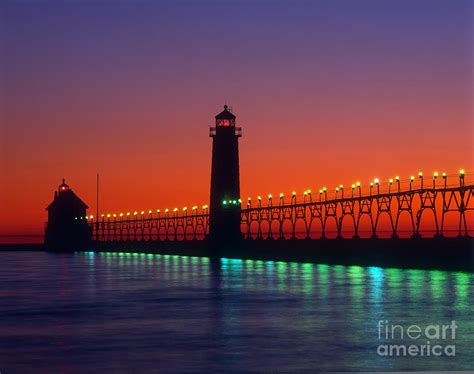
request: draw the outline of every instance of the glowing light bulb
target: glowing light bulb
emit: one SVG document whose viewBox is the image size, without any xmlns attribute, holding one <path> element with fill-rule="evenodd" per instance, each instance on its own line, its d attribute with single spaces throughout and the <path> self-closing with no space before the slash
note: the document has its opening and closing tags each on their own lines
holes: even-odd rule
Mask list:
<svg viewBox="0 0 474 374">
<path fill-rule="evenodd" d="M 410 178 L 411 182 L 413 182 L 415 178 L 416 177 L 412 176 Z"/>
<path fill-rule="evenodd" d="M 438 172 L 434 172 L 433 177 L 435 179 L 439 178 L 438 177 Z"/>
<path fill-rule="evenodd" d="M 396 176 L 395 179 L 398 183 L 399 180 L 399 176 Z"/>
<path fill-rule="evenodd" d="M 377 186 L 379 184 L 379 180 L 380 179 L 376 178 L 375 177 L 374 182 Z"/>
<path fill-rule="evenodd" d="M 423 173 L 421 172 L 418 173 L 419 178 L 422 178 L 423 177 Z"/>
<path fill-rule="evenodd" d="M 338 187 L 342 190 L 344 188 L 342 184 Z"/>
<path fill-rule="evenodd" d="M 352 184 L 351 187 L 353 189 L 355 189 L 356 185 L 354 184 Z"/>
<path fill-rule="evenodd" d="M 393 179 L 389 179 L 389 183 L 390 185 L 393 184 Z"/>
<path fill-rule="evenodd" d="M 272 195 L 270 193 L 268 196 L 269 201 L 270 200 L 272 199 Z"/>
<path fill-rule="evenodd" d="M 111 214 L 107 214 L 107 218 L 110 218 L 111 216 Z"/>
<path fill-rule="evenodd" d="M 149 210 L 148 213 L 151 214 L 152 214 L 152 210 Z"/>
<path fill-rule="evenodd" d="M 139 213 L 136 211 L 134 211 L 134 215 L 137 215 Z"/>
<path fill-rule="evenodd" d="M 362 186 L 361 185 L 360 182 L 357 182 L 356 185 L 358 187 Z"/>
<path fill-rule="evenodd" d="M 292 193 L 293 198 L 295 195 L 296 197 L 296 192 L 294 190 Z"/>
<path fill-rule="evenodd" d="M 284 197 L 284 194 L 282 193 L 279 194 L 280 199 Z"/>
<path fill-rule="evenodd" d="M 462 176 L 464 176 L 465 172 L 464 169 L 460 169 L 459 171 L 459 175 Z"/>
<path fill-rule="evenodd" d="M 127 216 L 130 216 L 130 212 L 127 212 Z"/>
<path fill-rule="evenodd" d="M 187 211 L 187 207 L 185 207 L 184 206 L 183 211 Z"/>
<path fill-rule="evenodd" d="M 261 196 L 259 196 L 256 198 L 260 201 L 261 200 Z"/>
<path fill-rule="evenodd" d="M 174 208 L 173 211 L 176 212 L 178 211 L 178 208 Z"/>
</svg>

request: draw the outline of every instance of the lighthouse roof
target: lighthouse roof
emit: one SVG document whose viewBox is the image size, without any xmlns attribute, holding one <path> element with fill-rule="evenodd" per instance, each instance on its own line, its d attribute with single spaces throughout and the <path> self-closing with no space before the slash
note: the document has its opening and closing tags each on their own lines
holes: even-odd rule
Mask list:
<svg viewBox="0 0 474 374">
<path fill-rule="evenodd" d="M 224 105 L 224 110 L 215 116 L 215 119 L 218 120 L 235 120 L 236 116 L 229 111 L 227 105 Z"/>
<path fill-rule="evenodd" d="M 53 201 L 49 204 L 46 210 L 55 209 L 55 207 L 59 205 L 62 206 L 67 206 L 80 209 L 88 209 L 88 207 L 70 188 L 65 182 L 64 178 L 59 186 L 58 190 L 55 194 Z"/>
<path fill-rule="evenodd" d="M 48 206 L 45 210 L 49 210 L 52 209 L 59 204 L 61 205 L 63 204 L 80 208 L 88 209 L 88 206 L 71 190 L 69 190 L 61 194 L 58 194 L 54 199 Z"/>
</svg>

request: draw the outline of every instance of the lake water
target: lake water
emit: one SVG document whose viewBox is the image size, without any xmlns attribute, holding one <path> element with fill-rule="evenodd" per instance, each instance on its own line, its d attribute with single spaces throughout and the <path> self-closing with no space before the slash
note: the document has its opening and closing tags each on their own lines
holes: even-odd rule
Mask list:
<svg viewBox="0 0 474 374">
<path fill-rule="evenodd" d="M 473 275 L 465 273 L 336 266 L 262 261 L 222 259 L 214 262 L 206 258 L 127 253 L 123 254 L 89 253 L 60 254 L 29 252 L 2 252 L 0 256 L 0 373 L 119 373 L 199 371 L 203 372 L 280 371 L 291 372 L 344 371 L 457 370 L 474 370 Z M 400 325 L 404 329 L 417 324 L 422 330 L 431 325 L 446 325 L 455 320 L 457 325 L 455 339 L 430 339 L 431 348 L 439 343 L 443 350 L 443 356 L 383 357 L 376 352 L 380 345 L 427 344 L 426 336 L 413 340 L 398 335 L 386 340 L 384 326 L 379 340 L 378 321 L 385 321 L 382 326 Z M 447 356 L 444 351 L 447 345 L 455 345 L 455 356 Z"/>
</svg>

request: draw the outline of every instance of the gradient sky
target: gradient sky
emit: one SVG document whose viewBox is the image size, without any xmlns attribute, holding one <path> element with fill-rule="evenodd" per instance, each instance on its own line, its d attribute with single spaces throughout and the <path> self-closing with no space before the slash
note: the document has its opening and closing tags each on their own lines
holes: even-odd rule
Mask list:
<svg viewBox="0 0 474 374">
<path fill-rule="evenodd" d="M 473 170 L 473 1 L 439 0 L 213 1 L 21 1 L 3 0 L 0 5 L 0 95 L 0 162 L 0 233 L 41 233 L 46 219 L 46 209 L 62 176 L 95 213 L 95 174 L 101 172 L 103 214 L 208 204 L 211 149 L 208 127 L 225 102 L 231 105 L 244 134 L 240 144 L 242 197 L 333 187 L 341 183 L 349 185 L 359 179 L 364 185 L 375 177 L 385 180 L 397 174 L 405 178 L 421 170 L 430 175 L 434 170 L 455 173 L 460 167 Z"/>
</svg>

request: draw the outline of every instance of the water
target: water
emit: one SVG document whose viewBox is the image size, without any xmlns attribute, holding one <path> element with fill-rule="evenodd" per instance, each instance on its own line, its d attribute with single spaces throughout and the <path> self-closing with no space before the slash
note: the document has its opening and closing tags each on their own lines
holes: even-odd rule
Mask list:
<svg viewBox="0 0 474 374">
<path fill-rule="evenodd" d="M 251 371 L 337 371 L 464 370 L 474 369 L 474 334 L 472 274 L 449 272 L 352 267 L 224 259 L 215 263 L 206 258 L 137 254 L 98 254 L 91 253 L 59 254 L 24 252 L 0 252 L 0 372 L 5 373 L 100 373 L 211 371 L 226 372 Z M 431 324 L 446 324 L 456 320 L 455 356 L 427 357 L 379 357 L 377 347 L 386 341 L 378 339 L 377 323 L 380 319 L 405 327 L 414 324 L 424 327 Z M 453 340 L 440 343 L 452 344 Z"/>
</svg>

